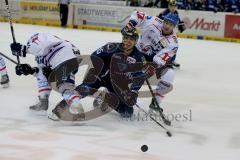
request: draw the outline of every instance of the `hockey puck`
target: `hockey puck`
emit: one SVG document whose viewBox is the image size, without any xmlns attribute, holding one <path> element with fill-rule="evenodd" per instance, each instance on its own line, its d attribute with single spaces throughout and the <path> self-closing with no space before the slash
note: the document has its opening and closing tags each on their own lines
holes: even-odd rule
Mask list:
<svg viewBox="0 0 240 160">
<path fill-rule="evenodd" d="M 142 145 L 141 147 L 141 151 L 144 152 L 146 152 L 148 150 L 148 146 L 146 145 Z"/>
<path fill-rule="evenodd" d="M 168 131 L 165 133 L 169 136 L 167 137 L 172 137 L 172 136 L 171 132 Z"/>
</svg>

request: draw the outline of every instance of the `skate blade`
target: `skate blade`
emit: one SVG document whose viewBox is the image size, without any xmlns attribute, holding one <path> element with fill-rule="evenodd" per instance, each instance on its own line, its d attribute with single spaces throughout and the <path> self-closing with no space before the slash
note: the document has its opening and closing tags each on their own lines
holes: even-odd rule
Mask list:
<svg viewBox="0 0 240 160">
<path fill-rule="evenodd" d="M 35 112 L 46 112 L 47 110 L 48 109 L 44 109 L 38 108 L 38 109 L 31 107 L 29 107 L 29 110 Z"/>
<path fill-rule="evenodd" d="M 29 113 L 32 115 L 39 116 L 43 117 L 41 116 L 46 116 L 47 114 L 45 110 L 35 111 L 37 110 L 29 110 Z"/>
<path fill-rule="evenodd" d="M 48 119 L 55 121 L 60 121 L 60 120 L 57 115 L 52 112 L 47 114 Z"/>
</svg>

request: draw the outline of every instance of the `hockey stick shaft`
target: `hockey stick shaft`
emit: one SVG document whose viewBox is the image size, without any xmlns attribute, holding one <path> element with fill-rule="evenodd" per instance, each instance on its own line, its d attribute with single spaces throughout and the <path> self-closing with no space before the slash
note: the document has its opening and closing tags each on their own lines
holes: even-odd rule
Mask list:
<svg viewBox="0 0 240 160">
<path fill-rule="evenodd" d="M 157 106 L 157 107 L 159 110 L 160 115 L 163 120 L 165 124 L 170 125 L 171 125 L 171 122 L 165 118 L 165 117 L 160 109 L 161 107 L 159 105 L 157 100 L 155 96 L 152 88 L 148 79 L 146 79 L 146 82 L 148 86 L 153 99 L 154 99 L 155 103 Z"/>
<path fill-rule="evenodd" d="M 13 43 L 16 43 L 16 38 L 15 37 L 14 30 L 12 22 L 12 19 L 11 12 L 10 12 L 8 0 L 5 0 L 7 10 L 8 14 L 8 18 L 9 20 L 11 32 L 13 41 Z M 17 58 L 17 64 L 20 64 L 20 59 L 18 55 Z"/>
<path fill-rule="evenodd" d="M 9 57 L 0 52 L 0 55 L 4 57 L 15 64 L 18 65 L 18 62 L 17 62 Z"/>
<path fill-rule="evenodd" d="M 152 88 L 148 79 L 146 79 L 146 82 L 148 86 L 153 99 L 154 99 L 158 108 L 160 108 L 159 104 L 158 104 L 155 96 Z"/>
<path fill-rule="evenodd" d="M 170 131 L 167 129 L 160 123 L 154 118 L 150 115 L 142 108 L 137 104 L 135 104 L 139 110 L 140 110 L 146 114 L 148 116 L 150 116 L 148 117 L 152 120 L 158 125 L 165 130 L 167 134 L 169 137 L 172 135 Z M 170 133 L 170 136 L 169 135 Z"/>
</svg>

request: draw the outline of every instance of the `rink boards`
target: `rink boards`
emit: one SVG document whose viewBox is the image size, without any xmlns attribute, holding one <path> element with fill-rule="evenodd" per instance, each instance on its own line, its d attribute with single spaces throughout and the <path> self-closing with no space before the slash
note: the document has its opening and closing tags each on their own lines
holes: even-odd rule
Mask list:
<svg viewBox="0 0 240 160">
<path fill-rule="evenodd" d="M 113 6 L 86 4 L 80 4 L 72 3 L 69 8 L 68 23 L 68 27 L 82 29 L 98 30 L 105 31 L 118 32 L 127 22 L 132 12 L 136 10 L 141 11 L 154 16 L 159 14 L 164 9 L 152 8 L 148 8 L 117 6 Z M 180 36 L 178 37 L 187 38 L 223 41 L 236 42 L 240 42 L 240 14 L 222 13 L 217 13 L 201 11 L 191 11 L 179 10 L 180 15 L 181 19 L 186 23 L 187 29 L 183 34 L 177 34 Z M 9 6 L 11 9 L 11 11 L 14 22 L 40 25 L 55 26 L 60 26 L 59 13 L 59 8 L 57 3 L 51 2 L 11 1 Z M 6 21 L 8 20 L 5 2 L 1 0 L 0 5 L 0 21 Z"/>
</svg>

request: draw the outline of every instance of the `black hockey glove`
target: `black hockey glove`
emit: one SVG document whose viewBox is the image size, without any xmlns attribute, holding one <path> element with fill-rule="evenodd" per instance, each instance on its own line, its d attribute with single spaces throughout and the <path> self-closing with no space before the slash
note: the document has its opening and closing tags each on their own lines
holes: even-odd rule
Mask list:
<svg viewBox="0 0 240 160">
<path fill-rule="evenodd" d="M 53 70 L 49 67 L 45 67 L 41 70 L 43 71 L 43 75 L 48 79 Z"/>
<path fill-rule="evenodd" d="M 123 91 L 122 96 L 123 94 L 124 103 L 126 103 L 129 107 L 135 105 L 137 101 L 138 93 L 134 91 L 126 90 L 127 91 Z"/>
<path fill-rule="evenodd" d="M 20 64 L 15 67 L 16 73 L 16 74 L 20 76 L 23 75 L 27 75 L 31 74 L 31 75 L 35 73 L 39 73 L 37 72 L 39 71 L 37 67 L 32 68 L 29 64 Z"/>
<path fill-rule="evenodd" d="M 178 29 L 180 33 L 181 33 L 186 30 L 186 26 L 184 22 L 182 20 L 178 25 Z"/>
<path fill-rule="evenodd" d="M 19 56 L 24 57 L 26 56 L 26 46 L 19 43 L 11 43 L 10 47 L 13 55 L 15 56 Z"/>
</svg>

